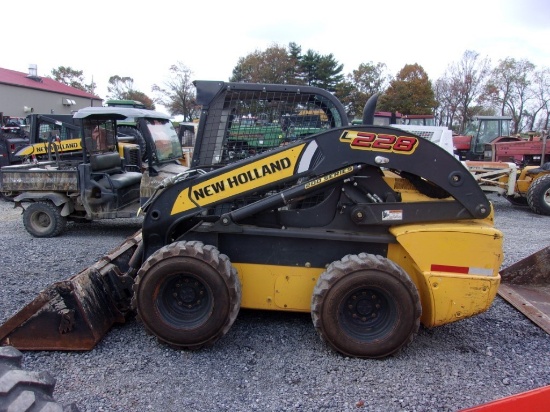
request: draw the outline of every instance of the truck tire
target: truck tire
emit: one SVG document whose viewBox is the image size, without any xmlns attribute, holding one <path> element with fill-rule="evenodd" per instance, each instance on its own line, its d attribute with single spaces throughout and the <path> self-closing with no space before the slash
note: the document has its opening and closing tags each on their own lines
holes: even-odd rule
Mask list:
<svg viewBox="0 0 550 412">
<path fill-rule="evenodd" d="M 135 143 L 139 145 L 141 153 L 142 160 L 145 160 L 147 155 L 146 148 L 146 143 L 144 138 L 141 132 L 136 128 L 128 126 L 118 126 L 117 129 L 117 133 L 120 134 L 135 137 Z"/>
<path fill-rule="evenodd" d="M 527 193 L 527 200 L 528 204 L 533 211 L 538 214 L 545 215 L 550 215 L 550 174 L 546 174 L 539 177 L 534 180 L 529 187 Z"/>
<path fill-rule="evenodd" d="M 226 255 L 220 254 L 217 248 L 194 241 L 179 241 L 163 247 L 149 257 L 139 270 L 134 287 L 133 306 L 137 312 L 147 331 L 156 336 L 161 341 L 174 347 L 194 350 L 213 345 L 219 339 L 226 334 L 236 318 L 240 308 L 241 296 L 241 285 L 236 271 Z"/>
<path fill-rule="evenodd" d="M 67 219 L 63 216 L 61 216 L 60 209 L 52 203 L 48 201 L 37 201 L 29 205 L 23 212 L 23 221 L 25 229 L 32 235 L 35 237 L 44 238 L 57 236 L 63 232 L 66 226 Z"/>
<path fill-rule="evenodd" d="M 421 310 L 420 298 L 416 287 L 409 277 L 398 265 L 383 257 L 362 253 L 358 255 L 348 255 L 339 261 L 331 263 L 319 278 L 313 292 L 311 307 L 312 321 L 321 338 L 333 349 L 345 355 L 362 358 L 381 358 L 391 355 L 412 342 L 419 329 Z"/>
<path fill-rule="evenodd" d="M 0 347 L 0 411 L 13 411 L 22 412 L 27 411 L 31 412 L 36 411 L 66 411 L 78 412 L 78 408 L 73 404 L 65 408 L 56 402 L 52 396 L 54 391 L 56 380 L 47 372 L 36 372 L 26 371 L 21 369 L 22 355 L 20 351 L 13 347 L 9 346 Z"/>
</svg>

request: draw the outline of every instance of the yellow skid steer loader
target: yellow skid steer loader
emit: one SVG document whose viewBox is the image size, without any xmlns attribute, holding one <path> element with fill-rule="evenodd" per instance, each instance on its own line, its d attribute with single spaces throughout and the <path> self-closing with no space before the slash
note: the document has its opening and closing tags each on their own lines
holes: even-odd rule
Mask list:
<svg viewBox="0 0 550 412">
<path fill-rule="evenodd" d="M 172 347 L 197 349 L 210 346 L 227 333 L 242 308 L 265 310 L 310 312 L 315 329 L 331 348 L 348 356 L 377 359 L 395 353 L 412 341 L 421 323 L 430 328 L 485 312 L 495 298 L 501 279 L 499 271 L 503 258 L 502 233 L 494 228 L 492 206 L 470 172 L 448 152 L 427 140 L 397 128 L 372 126 L 375 100 L 365 106 L 363 126 L 349 126 L 343 105 L 331 94 L 315 87 L 197 81 L 197 99 L 202 109 L 190 171 L 165 179 L 143 207 L 145 214 L 142 229 L 98 262 L 68 280 L 52 285 L 0 327 L 0 342 L 22 349 L 90 350 L 113 325 L 135 312 L 147 330 Z"/>
</svg>

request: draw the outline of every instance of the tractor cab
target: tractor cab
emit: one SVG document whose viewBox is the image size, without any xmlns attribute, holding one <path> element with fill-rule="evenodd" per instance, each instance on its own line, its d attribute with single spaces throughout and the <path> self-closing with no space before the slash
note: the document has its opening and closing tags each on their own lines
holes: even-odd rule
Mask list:
<svg viewBox="0 0 550 412">
<path fill-rule="evenodd" d="M 511 139 L 518 140 L 510 137 L 510 123 L 512 118 L 508 116 L 476 116 L 467 124 L 463 134 L 453 136 L 453 143 L 455 147 L 455 154 L 462 160 L 483 160 L 484 156 L 484 149 L 486 144 L 490 144 L 504 139 L 509 140 Z"/>
</svg>

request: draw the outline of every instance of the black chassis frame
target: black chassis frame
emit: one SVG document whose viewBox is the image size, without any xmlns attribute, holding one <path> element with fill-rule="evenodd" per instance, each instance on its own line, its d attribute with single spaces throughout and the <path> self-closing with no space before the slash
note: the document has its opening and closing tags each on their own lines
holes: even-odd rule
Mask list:
<svg viewBox="0 0 550 412">
<path fill-rule="evenodd" d="M 334 129 L 206 173 L 193 175 L 167 188 L 148 206 L 143 225 L 144 259 L 161 247 L 177 240 L 200 240 L 216 246 L 234 262 L 246 262 L 278 264 L 299 264 L 298 260 L 312 262 L 321 267 L 349 253 L 365 252 L 386 255 L 388 243 L 396 242 L 388 227 L 402 224 L 453 221 L 464 219 L 483 219 L 491 213 L 491 205 L 473 177 L 460 161 L 433 143 L 404 131 L 387 127 L 365 126 L 348 126 Z M 310 161 L 307 169 L 295 172 L 292 176 L 264 186 L 259 185 L 250 190 L 256 196 L 253 202 L 245 200 L 245 193 L 193 208 L 183 213 L 173 213 L 173 208 L 184 191 L 248 165 L 257 164 L 272 156 L 283 156 L 293 150 L 302 150 L 301 158 L 309 149 Z M 416 139 L 417 145 L 414 153 L 405 155 L 391 151 L 359 150 L 350 146 L 344 137 L 350 133 L 403 136 Z M 393 171 L 412 182 L 439 189 L 437 197 L 426 201 L 402 202 L 399 195 L 386 184 L 382 177 L 381 166 Z M 326 180 L 325 184 L 317 186 L 316 193 L 321 192 L 324 196 L 318 204 L 304 209 L 288 207 L 313 194 L 308 192 L 311 181 Z M 403 218 L 398 221 L 384 219 L 384 213 L 399 210 Z M 291 184 L 289 188 L 284 188 L 283 183 Z"/>
</svg>

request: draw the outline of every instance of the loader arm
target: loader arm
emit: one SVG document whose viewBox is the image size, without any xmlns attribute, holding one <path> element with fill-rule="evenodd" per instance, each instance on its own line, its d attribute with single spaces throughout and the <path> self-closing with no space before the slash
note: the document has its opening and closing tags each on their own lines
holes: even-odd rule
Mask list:
<svg viewBox="0 0 550 412">
<path fill-rule="evenodd" d="M 363 210 L 354 219 L 354 224 L 376 226 L 464 219 L 483 219 L 491 213 L 491 205 L 473 177 L 463 165 L 447 152 L 436 145 L 415 135 L 394 128 L 369 126 L 349 126 L 330 130 L 304 139 L 295 143 L 229 165 L 206 174 L 178 182 L 167 188 L 149 205 L 143 226 L 145 252 L 144 259 L 163 246 L 172 242 L 201 221 L 217 222 L 221 219 L 241 219 L 291 203 L 297 198 L 350 180 L 360 188 L 356 194 L 351 187 L 347 189 L 353 206 Z M 383 178 L 384 171 L 392 171 L 409 184 L 439 189 L 438 199 L 432 198 L 405 202 L 400 199 L 400 194 L 386 184 Z M 292 192 L 281 188 L 286 184 L 293 188 Z M 225 214 L 238 208 L 237 213 Z M 253 201 L 245 199 L 253 194 Z"/>
</svg>

